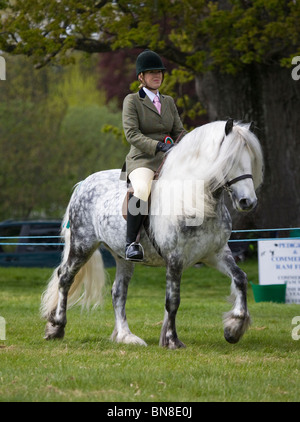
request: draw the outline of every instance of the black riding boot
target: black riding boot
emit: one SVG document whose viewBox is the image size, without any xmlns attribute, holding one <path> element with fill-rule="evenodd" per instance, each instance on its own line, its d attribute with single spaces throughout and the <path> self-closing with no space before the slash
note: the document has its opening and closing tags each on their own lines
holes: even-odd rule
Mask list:
<svg viewBox="0 0 300 422">
<path fill-rule="evenodd" d="M 142 208 L 147 207 L 147 202 L 142 201 L 135 197 L 136 196 L 131 195 L 128 202 L 127 221 L 126 245 L 125 252 L 125 256 L 127 260 L 142 261 L 144 257 L 143 249 L 140 243 L 136 242 L 137 236 L 142 224 L 145 215 Z M 136 212 L 132 213 L 130 212 L 130 208 Z"/>
</svg>

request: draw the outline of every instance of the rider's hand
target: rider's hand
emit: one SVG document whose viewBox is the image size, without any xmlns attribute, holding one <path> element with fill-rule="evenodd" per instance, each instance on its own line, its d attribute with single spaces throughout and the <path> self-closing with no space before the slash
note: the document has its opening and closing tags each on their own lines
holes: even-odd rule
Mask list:
<svg viewBox="0 0 300 422">
<path fill-rule="evenodd" d="M 160 151 L 165 153 L 169 151 L 174 145 L 175 144 L 167 144 L 160 141 L 157 144 L 155 154 Z"/>
</svg>

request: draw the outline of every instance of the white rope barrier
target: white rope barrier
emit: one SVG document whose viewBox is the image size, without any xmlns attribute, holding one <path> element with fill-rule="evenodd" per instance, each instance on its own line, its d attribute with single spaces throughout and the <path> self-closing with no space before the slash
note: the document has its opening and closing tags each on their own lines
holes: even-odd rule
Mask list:
<svg viewBox="0 0 300 422">
<path fill-rule="evenodd" d="M 284 240 L 300 239 L 300 228 L 299 227 L 295 228 L 280 228 L 260 229 L 238 230 L 232 230 L 232 233 L 247 233 L 268 232 L 291 231 L 299 230 L 299 235 L 290 237 L 257 238 L 237 239 L 229 239 L 228 243 L 229 242 L 253 242 L 271 240 L 277 241 Z M 55 243 L 56 242 L 50 243 L 46 243 L 38 242 L 36 243 L 32 242 L 28 243 L 22 242 L 0 242 L 0 245 L 7 246 L 63 246 L 64 244 L 63 242 Z M 0 240 L 17 239 L 62 239 L 62 236 L 0 236 Z"/>
</svg>

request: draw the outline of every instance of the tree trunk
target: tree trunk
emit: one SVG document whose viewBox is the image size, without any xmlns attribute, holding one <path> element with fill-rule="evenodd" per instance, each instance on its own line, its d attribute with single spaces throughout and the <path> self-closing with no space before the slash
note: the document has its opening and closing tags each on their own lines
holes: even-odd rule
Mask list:
<svg viewBox="0 0 300 422">
<path fill-rule="evenodd" d="M 209 121 L 225 120 L 229 117 L 247 122 L 254 121 L 256 126 L 256 133 L 262 145 L 265 163 L 265 172 L 264 183 L 258 193 L 259 202 L 256 210 L 244 216 L 236 213 L 231 209 L 235 228 L 265 228 L 300 227 L 300 141 L 299 131 L 300 103 L 300 81 L 293 81 L 290 70 L 281 68 L 277 66 L 264 66 L 252 65 L 241 73 L 234 76 L 223 74 L 219 72 L 211 72 L 196 77 L 196 89 L 198 97 L 207 110 Z"/>
</svg>

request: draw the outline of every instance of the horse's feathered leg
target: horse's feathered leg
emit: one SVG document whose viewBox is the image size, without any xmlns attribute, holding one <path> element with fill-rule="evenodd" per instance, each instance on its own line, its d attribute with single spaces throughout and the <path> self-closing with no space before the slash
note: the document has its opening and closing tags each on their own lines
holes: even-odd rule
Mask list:
<svg viewBox="0 0 300 422">
<path fill-rule="evenodd" d="M 237 343 L 248 328 L 251 322 L 249 313 L 247 307 L 247 275 L 237 266 L 228 245 L 222 251 L 213 257 L 212 257 L 210 261 L 206 261 L 207 264 L 216 268 L 221 272 L 231 277 L 232 282 L 231 285 L 231 294 L 230 299 L 233 303 L 233 307 L 232 310 L 224 314 L 223 320 L 224 324 L 224 338 L 230 343 Z"/>
<path fill-rule="evenodd" d="M 130 281 L 133 274 L 134 268 L 134 263 L 117 257 L 116 257 L 116 274 L 114 282 L 112 288 L 112 301 L 114 309 L 115 317 L 115 327 L 110 339 L 119 343 L 132 344 L 137 344 L 147 346 L 144 340 L 131 333 L 128 324 L 125 309 L 128 287 Z"/>
<path fill-rule="evenodd" d="M 177 260 L 172 260 L 167 264 L 166 279 L 166 290 L 165 313 L 159 344 L 164 347 L 167 347 L 171 349 L 175 349 L 186 346 L 180 341 L 177 335 L 176 328 L 176 323 L 175 325 L 177 311 L 179 307 L 180 301 L 180 285 L 181 279 L 182 269 Z"/>
<path fill-rule="evenodd" d="M 48 322 L 46 326 L 45 339 L 62 338 L 64 337 L 64 331 L 67 321 L 66 315 L 68 294 L 71 286 L 73 282 L 76 275 L 80 269 L 88 260 L 91 255 L 91 253 L 84 255 L 77 256 L 72 253 L 69 253 L 68 260 L 64 263 L 58 268 L 58 300 L 56 308 L 52 311 L 48 318 Z"/>
</svg>

